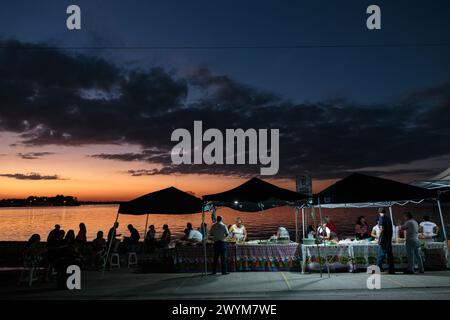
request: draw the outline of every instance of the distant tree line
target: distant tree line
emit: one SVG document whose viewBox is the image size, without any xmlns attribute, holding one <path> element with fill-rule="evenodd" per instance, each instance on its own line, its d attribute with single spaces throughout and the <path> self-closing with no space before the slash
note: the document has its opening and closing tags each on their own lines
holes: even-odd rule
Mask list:
<svg viewBox="0 0 450 320">
<path fill-rule="evenodd" d="M 30 196 L 24 199 L 4 199 L 0 200 L 0 207 L 31 207 L 54 206 L 77 206 L 81 203 L 76 199 L 78 198 L 71 196 L 57 195 L 53 197 L 49 197 L 43 196 L 45 197 Z"/>
</svg>

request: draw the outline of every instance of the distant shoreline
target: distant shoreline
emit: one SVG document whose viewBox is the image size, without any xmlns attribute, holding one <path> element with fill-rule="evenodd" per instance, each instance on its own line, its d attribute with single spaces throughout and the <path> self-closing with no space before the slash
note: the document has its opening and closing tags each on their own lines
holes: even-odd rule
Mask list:
<svg viewBox="0 0 450 320">
<path fill-rule="evenodd" d="M 120 205 L 123 201 L 100 202 L 94 201 L 79 201 L 79 203 L 75 205 L 1 205 L 0 203 L 0 208 L 50 208 L 71 207 L 75 207 L 87 205 Z"/>
</svg>

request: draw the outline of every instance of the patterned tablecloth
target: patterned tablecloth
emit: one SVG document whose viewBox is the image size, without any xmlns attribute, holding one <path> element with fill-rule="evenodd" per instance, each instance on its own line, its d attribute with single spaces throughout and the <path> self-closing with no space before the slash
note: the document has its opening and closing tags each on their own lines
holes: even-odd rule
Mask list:
<svg viewBox="0 0 450 320">
<path fill-rule="evenodd" d="M 292 270 L 300 270 L 300 251 L 300 247 L 298 243 L 292 243 L 288 244 L 228 244 L 228 271 L 269 271 Z M 172 257 L 176 272 L 201 272 L 203 268 L 203 249 L 202 245 L 195 245 L 191 246 L 177 246 L 173 252 Z M 214 253 L 212 245 L 207 245 L 207 260 L 208 270 L 212 271 L 213 257 Z"/>
<path fill-rule="evenodd" d="M 359 269 L 365 269 L 370 265 L 376 264 L 378 246 L 375 244 L 350 244 L 328 245 L 302 245 L 302 271 L 319 271 L 322 265 L 322 270 L 327 271 L 326 260 L 331 271 L 353 271 Z M 424 260 L 426 270 L 444 270 L 447 265 L 447 247 L 445 243 L 435 242 L 433 243 L 422 243 L 421 248 L 421 252 Z M 396 269 L 404 269 L 407 265 L 406 249 L 404 244 L 393 244 L 394 263 Z M 386 263 L 383 267 L 387 268 Z"/>
</svg>

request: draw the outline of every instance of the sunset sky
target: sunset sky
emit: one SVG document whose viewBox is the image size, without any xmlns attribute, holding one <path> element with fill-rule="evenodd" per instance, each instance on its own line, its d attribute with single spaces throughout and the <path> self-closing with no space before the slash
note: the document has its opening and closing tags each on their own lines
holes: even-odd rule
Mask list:
<svg viewBox="0 0 450 320">
<path fill-rule="evenodd" d="M 227 0 L 213 1 L 118 1 L 6 0 L 1 2 L 0 19 L 0 198 L 63 194 L 76 196 L 83 200 L 124 200 L 171 185 L 200 195 L 217 192 L 233 187 L 259 172 L 259 166 L 243 165 L 238 166 L 172 165 L 169 152 L 175 143 L 170 141 L 171 132 L 177 128 L 193 128 L 193 120 L 202 120 L 206 128 L 280 128 L 280 171 L 271 180 L 279 185 L 293 189 L 295 175 L 307 172 L 313 177 L 315 191 L 354 171 L 406 181 L 430 177 L 450 166 L 450 2 L 445 0 L 427 1 L 376 1 L 382 10 L 382 30 L 368 31 L 365 26 L 367 7 L 370 1 L 320 1 Z M 82 9 L 82 31 L 66 30 L 66 6 L 77 3 Z M 194 46 L 211 47 L 200 49 L 148 49 L 153 46 Z M 276 46 L 303 46 L 308 48 L 266 48 Z"/>
</svg>

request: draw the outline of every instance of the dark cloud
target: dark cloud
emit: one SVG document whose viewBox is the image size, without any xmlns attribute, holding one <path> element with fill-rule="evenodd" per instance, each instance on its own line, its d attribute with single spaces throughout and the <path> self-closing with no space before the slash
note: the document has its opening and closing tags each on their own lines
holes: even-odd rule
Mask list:
<svg viewBox="0 0 450 320">
<path fill-rule="evenodd" d="M 38 159 L 45 156 L 52 155 L 55 153 L 51 152 L 29 152 L 27 153 L 17 153 L 17 156 L 23 159 L 31 160 L 34 159 Z"/>
<path fill-rule="evenodd" d="M 10 174 L 6 173 L 2 173 L 1 175 L 0 173 L 0 177 L 4 177 L 11 178 L 19 180 L 66 180 L 61 178 L 57 175 L 42 175 L 38 173 L 26 173 L 28 174 L 18 173 Z"/>
<path fill-rule="evenodd" d="M 163 150 L 157 150 L 144 150 L 140 153 L 132 153 L 110 154 L 104 154 L 106 153 L 99 154 L 95 154 L 88 156 L 94 158 L 110 160 L 129 161 L 144 161 L 152 163 L 167 163 L 171 160 L 170 155 L 167 151 Z"/>
<path fill-rule="evenodd" d="M 34 45 L 14 42 L 3 42 L 0 47 L 0 130 L 19 133 L 23 143 L 33 146 L 48 145 L 128 144 L 139 145 L 143 151 L 136 153 L 108 154 L 93 154 L 94 158 L 123 161 L 142 161 L 157 165 L 160 169 L 128 172 L 133 175 L 175 174 L 192 173 L 248 176 L 259 173 L 259 166 L 241 165 L 185 165 L 173 166 L 170 159 L 170 151 L 174 144 L 170 139 L 172 131 L 177 128 L 192 129 L 194 120 L 203 120 L 204 130 L 211 128 L 278 128 L 280 132 L 280 170 L 278 176 L 284 178 L 308 171 L 316 178 L 337 178 L 349 171 L 367 167 L 379 167 L 411 162 L 450 154 L 450 83 L 409 93 L 392 104 L 368 106 L 355 104 L 342 99 L 313 103 L 293 103 L 271 93 L 239 83 L 225 75 L 217 75 L 205 68 L 200 68 L 187 77 L 181 77 L 160 68 L 145 70 L 130 70 L 97 57 L 86 55 L 75 55 L 59 50 L 37 50 Z M 188 98 L 192 89 L 200 97 L 194 101 Z"/>
</svg>

